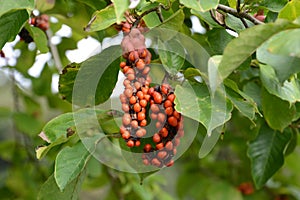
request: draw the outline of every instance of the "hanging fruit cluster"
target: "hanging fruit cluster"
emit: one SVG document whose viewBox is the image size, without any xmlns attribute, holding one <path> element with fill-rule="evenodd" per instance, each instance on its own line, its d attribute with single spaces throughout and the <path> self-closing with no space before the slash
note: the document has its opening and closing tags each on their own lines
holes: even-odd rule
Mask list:
<svg viewBox="0 0 300 200">
<path fill-rule="evenodd" d="M 121 62 L 120 66 L 126 78 L 123 83 L 125 88 L 123 94 L 120 95 L 120 99 L 124 113 L 122 120 L 122 126 L 120 130 L 122 137 L 126 142 L 128 147 L 139 147 L 141 143 L 145 144 L 142 148 L 144 152 L 142 157 L 144 165 L 153 165 L 158 167 L 169 166 L 173 165 L 173 158 L 176 153 L 176 148 L 180 142 L 180 137 L 184 136 L 182 115 L 174 109 L 174 103 L 175 95 L 169 83 L 154 87 L 150 87 L 151 79 L 149 75 L 150 70 L 151 54 L 147 49 L 145 43 L 145 38 L 140 28 L 133 28 L 125 22 L 126 27 L 122 29 L 124 33 L 124 37 L 121 44 L 123 52 L 123 56 L 127 62 Z M 147 133 L 146 127 L 150 122 L 155 123 L 157 133 Z M 151 142 L 142 142 L 143 139 L 152 137 Z"/>
<path fill-rule="evenodd" d="M 45 31 L 49 29 L 49 16 L 45 14 L 42 14 L 42 15 L 31 18 L 30 23 L 32 25 L 39 28 L 44 31 Z"/>
</svg>

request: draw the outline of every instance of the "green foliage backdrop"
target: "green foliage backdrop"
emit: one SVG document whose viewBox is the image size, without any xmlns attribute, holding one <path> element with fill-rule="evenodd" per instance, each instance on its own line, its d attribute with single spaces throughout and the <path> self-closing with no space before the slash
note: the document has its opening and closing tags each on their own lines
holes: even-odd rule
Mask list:
<svg viewBox="0 0 300 200">
<path fill-rule="evenodd" d="M 1 53 L 0 90 L 1 94 L 0 113 L 0 199 L 189 199 L 220 199 L 229 200 L 272 199 L 300 199 L 299 148 L 300 107 L 300 0 L 146 0 L 133 1 L 125 0 L 0 0 L 0 47 Z M 193 132 L 197 132 L 191 145 L 172 167 L 149 173 L 135 174 L 117 171 L 96 160 L 90 153 L 95 151 L 95 147 L 104 137 L 118 145 L 119 140 L 119 121 L 122 113 L 105 107 L 117 83 L 122 50 L 120 45 L 112 46 L 80 63 L 71 63 L 66 55 L 66 51 L 76 49 L 78 41 L 90 36 L 102 43 L 105 38 L 118 35 L 118 26 L 128 18 L 128 14 L 135 19 L 142 20 L 150 31 L 158 27 L 161 32 L 153 32 L 162 35 L 162 41 L 157 42 L 158 50 L 151 50 L 153 62 L 152 76 L 156 81 L 161 80 L 165 73 L 169 76 L 176 93 L 176 110 L 199 127 L 185 127 L 185 138 Z M 93 112 L 103 134 L 100 139 L 81 141 L 76 117 L 83 124 L 91 119 L 89 106 L 102 105 Z M 29 73 L 38 56 L 46 53 L 50 55 L 50 61 L 45 63 L 39 76 L 35 77 Z M 72 33 L 69 37 L 63 37 L 55 46 L 50 40 L 64 25 L 70 26 Z M 14 64 L 4 50 L 7 43 L 12 44 L 14 52 L 19 52 Z M 197 18 L 204 29 L 203 33 L 194 32 L 191 16 Z M 182 43 L 174 38 L 177 32 L 194 42 Z M 52 83 L 59 74 L 59 92 L 52 92 Z M 74 99 L 76 84 L 86 89 Z M 50 17 L 46 23 L 31 20 L 46 20 L 35 15 Z M 18 81 L 15 77 L 22 77 L 29 85 Z M 82 75 L 79 83 L 75 81 L 77 74 Z M 91 91 L 96 91 L 95 96 L 90 96 Z M 156 68 L 160 63 L 164 69 Z M 94 79 L 99 81 L 95 84 L 91 83 Z M 49 22 L 49 28 L 44 28 Z"/>
</svg>

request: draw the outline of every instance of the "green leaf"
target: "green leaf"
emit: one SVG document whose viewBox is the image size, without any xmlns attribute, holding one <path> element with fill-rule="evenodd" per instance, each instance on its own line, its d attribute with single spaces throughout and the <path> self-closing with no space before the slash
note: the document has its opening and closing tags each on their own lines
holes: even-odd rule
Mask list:
<svg viewBox="0 0 300 200">
<path fill-rule="evenodd" d="M 102 1 L 97 0 L 99 1 L 91 0 L 76 0 L 82 3 L 87 5 L 95 10 L 97 10 L 105 8 L 107 4 L 106 2 L 101 0 Z"/>
<path fill-rule="evenodd" d="M 219 0 L 180 0 L 180 3 L 189 8 L 193 9 L 197 11 L 201 11 L 201 12 L 216 8 L 219 2 Z"/>
<path fill-rule="evenodd" d="M 37 48 L 40 52 L 41 53 L 45 53 L 49 52 L 48 44 L 48 40 L 46 35 L 45 32 L 40 29 L 40 28 L 27 25 L 27 29 L 30 33 L 31 37 L 32 36 L 35 43 L 37 47 Z"/>
<path fill-rule="evenodd" d="M 67 138 L 67 129 L 73 127 L 75 127 L 75 123 L 73 117 L 73 113 L 64 113 L 54 118 L 47 123 L 44 127 L 41 133 L 45 135 L 45 138 L 42 139 L 46 140 L 48 143 L 52 143 L 58 141 L 63 139 L 61 138 Z"/>
<path fill-rule="evenodd" d="M 0 16 L 1 16 L 6 13 L 13 10 L 20 10 L 27 9 L 28 11 L 32 11 L 34 8 L 34 0 L 20 0 L 16 1 L 6 0 L 1 0 L 0 12 Z"/>
<path fill-rule="evenodd" d="M 300 72 L 299 64 L 300 60 L 300 58 L 280 55 L 272 54 L 268 51 L 268 47 L 270 43 L 278 37 L 280 37 L 280 34 L 276 34 L 276 35 L 272 37 L 259 48 L 258 47 L 257 54 L 257 59 L 261 62 L 267 64 L 271 66 L 275 69 L 276 75 L 281 83 L 282 83 L 295 73 L 296 73 Z"/>
<path fill-rule="evenodd" d="M 229 79 L 226 79 L 225 84 L 227 86 L 226 89 L 227 98 L 230 99 L 230 100 L 237 110 L 239 110 L 241 114 L 248 118 L 250 120 L 254 123 L 253 121 L 255 117 L 255 112 L 259 113 L 257 106 L 253 99 L 249 96 L 244 93 L 245 92 L 240 91 L 236 83 L 233 81 Z"/>
<path fill-rule="evenodd" d="M 91 128 L 99 128 L 99 126 L 104 126 L 104 127 L 108 124 L 112 125 L 111 119 L 113 118 L 111 114 L 112 111 L 106 111 L 97 109 L 87 108 L 85 109 L 81 109 L 75 112 L 65 113 L 58 116 L 49 121 L 44 127 L 40 135 L 43 139 L 49 143 L 58 142 L 58 140 L 62 140 L 62 138 L 67 138 L 68 136 L 68 131 L 76 132 L 77 131 L 76 127 L 79 126 L 86 131 Z M 95 118 L 98 120 L 94 123 L 90 122 L 89 120 L 93 119 Z M 84 125 L 87 120 L 89 122 L 88 127 Z M 114 130 L 117 128 L 115 127 L 110 127 L 112 128 L 108 130 Z M 75 124 L 74 116 L 76 116 L 76 122 Z M 91 127 L 91 125 L 93 126 L 95 127 Z"/>
<path fill-rule="evenodd" d="M 275 12 L 279 12 L 287 3 L 289 1 L 285 0 L 264 0 L 261 5 L 262 6 L 263 6 L 270 10 L 271 11 Z"/>
<path fill-rule="evenodd" d="M 76 200 L 79 198 L 79 194 L 81 187 L 82 184 L 85 177 L 85 173 L 82 173 L 66 187 L 64 191 L 60 191 L 55 181 L 54 175 L 51 175 L 48 179 L 42 186 L 39 192 L 37 199 L 40 200 L 56 200 L 61 199 Z"/>
<path fill-rule="evenodd" d="M 198 16 L 199 18 L 207 23 L 213 28 L 222 28 L 222 26 L 221 26 L 213 20 L 209 12 L 203 12 L 192 9 L 191 12 L 191 14 Z"/>
<path fill-rule="evenodd" d="M 17 58 L 17 62 L 15 68 L 26 77 L 28 77 L 28 70 L 31 68 L 35 61 L 37 51 L 36 49 L 32 51 L 28 49 L 28 44 L 24 42 L 18 42 L 15 47 L 15 49 L 19 49 L 21 51 L 21 55 Z"/>
<path fill-rule="evenodd" d="M 37 119 L 32 116 L 31 116 L 26 113 L 14 113 L 13 116 L 14 123 L 16 127 L 19 131 L 27 134 L 31 136 L 35 136 L 42 130 L 43 124 Z"/>
<path fill-rule="evenodd" d="M 210 185 L 207 190 L 208 195 L 209 194 L 207 199 L 210 200 L 222 199 L 223 200 L 242 200 L 244 199 L 241 193 L 232 185 L 224 181 L 217 181 L 213 184 L 210 184 Z"/>
<path fill-rule="evenodd" d="M 263 125 L 258 135 L 254 141 L 250 142 L 247 154 L 251 161 L 251 169 L 252 175 L 256 188 L 261 188 L 274 174 L 284 163 L 284 152 L 285 148 L 291 137 L 290 131 L 286 131 L 282 133 L 280 133 L 271 129 L 266 125 Z"/>
<path fill-rule="evenodd" d="M 289 1 L 285 6 L 279 13 L 278 18 L 280 18 L 287 19 L 292 21 L 299 17 L 300 15 L 300 0 L 292 0 L 294 1 Z"/>
<path fill-rule="evenodd" d="M 116 23 L 117 19 L 115 12 L 115 10 L 113 6 L 107 6 L 107 7 L 101 10 L 95 12 L 91 20 L 85 28 L 85 31 L 90 31 L 88 32 L 103 30 L 107 28 L 113 24 Z"/>
<path fill-rule="evenodd" d="M 290 30 L 284 31 L 278 34 L 277 33 L 277 37 L 269 43 L 268 47 L 268 51 L 273 54 L 278 54 L 286 56 L 295 57 L 296 57 L 300 58 L 300 36 L 299 38 L 300 33 L 300 29 L 296 29 L 294 30 Z"/>
<path fill-rule="evenodd" d="M 52 71 L 48 65 L 46 64 L 43 69 L 39 77 L 37 78 L 32 78 L 32 88 L 35 94 L 38 95 L 42 96 L 44 95 L 48 95 L 52 94 L 51 88 L 52 80 Z"/>
<path fill-rule="evenodd" d="M 262 93 L 262 108 L 264 117 L 268 124 L 272 129 L 281 131 L 281 132 L 293 121 L 296 111 L 295 106 L 291 106 L 288 102 L 281 99 L 271 94 L 265 90 L 263 90 Z"/>
<path fill-rule="evenodd" d="M 181 29 L 182 25 L 184 22 L 185 15 L 182 9 L 180 9 L 177 11 L 171 16 L 161 24 L 157 27 L 164 29 L 169 29 L 173 30 L 178 31 Z"/>
<path fill-rule="evenodd" d="M 181 44 L 176 40 L 171 40 L 164 42 L 163 42 L 159 40 L 158 43 L 158 50 L 159 56 L 164 68 L 171 76 L 175 76 L 181 68 L 183 65 L 185 61 L 185 51 Z"/>
<path fill-rule="evenodd" d="M 40 11 L 40 12 L 44 12 L 53 8 L 55 4 L 55 0 L 37 0 L 35 1 L 36 7 L 36 9 Z"/>
<path fill-rule="evenodd" d="M 206 85 L 202 84 L 194 84 L 192 85 L 186 84 L 183 86 L 177 85 L 175 91 L 176 98 L 175 101 L 175 109 L 180 112 L 185 116 L 189 117 L 199 122 L 204 125 L 207 130 L 208 135 L 210 136 L 212 130 L 222 125 L 231 118 L 231 112 L 233 108 L 231 103 L 226 101 L 226 99 L 222 91 L 217 90 L 212 97 Z"/>
<path fill-rule="evenodd" d="M 225 21 L 226 25 L 239 33 L 244 30 L 246 29 L 242 21 L 238 18 L 232 15 L 227 13 L 225 19 Z M 246 19 L 245 18 L 246 24 L 247 22 L 248 27 L 252 27 L 254 24 L 248 20 Z M 236 2 L 236 0 L 233 1 Z"/>
<path fill-rule="evenodd" d="M 218 129 L 213 130 L 211 134 L 211 135 L 206 134 L 206 135 L 203 141 L 200 149 L 198 155 L 199 158 L 201 159 L 208 155 L 214 147 L 219 139 L 222 132 L 222 129 L 220 128 L 216 128 Z"/>
<path fill-rule="evenodd" d="M 290 79 L 292 80 L 286 80 L 282 85 L 276 76 L 274 69 L 271 66 L 267 65 L 261 65 L 260 68 L 260 77 L 262 82 L 264 86 L 270 94 L 272 94 L 282 99 L 287 101 L 291 104 L 297 102 L 295 101 L 300 101 L 300 84 L 298 79 L 294 78 Z"/>
<path fill-rule="evenodd" d="M 224 28 L 216 28 L 207 32 L 208 38 L 207 38 L 211 48 L 213 50 L 214 54 L 219 55 L 223 54 L 223 52 L 228 43 L 234 38 L 234 37 L 227 32 Z"/>
<path fill-rule="evenodd" d="M 115 13 L 117 22 L 119 24 L 123 20 L 123 16 L 124 12 L 128 9 L 129 5 L 129 0 L 112 0 L 112 1 L 114 4 Z"/>
<path fill-rule="evenodd" d="M 64 143 L 68 141 L 70 139 L 64 136 L 63 136 L 57 139 L 53 142 L 47 146 L 40 146 L 34 151 L 36 151 L 36 155 L 37 159 L 42 159 L 52 148 L 56 146 Z"/>
<path fill-rule="evenodd" d="M 219 71 L 220 79 L 223 80 L 228 76 L 246 60 L 250 56 L 255 52 L 258 47 L 259 47 L 270 38 L 274 35 L 284 30 L 297 28 L 297 26 L 287 21 L 278 21 L 277 23 L 273 23 L 256 26 L 249 28 L 242 32 L 239 37 L 232 40 L 227 46 L 224 51 L 223 58 L 219 66 Z"/>
<path fill-rule="evenodd" d="M 59 91 L 63 98 L 72 103 L 78 105 L 83 105 L 83 106 L 99 104 L 105 102 L 111 95 L 117 81 L 119 69 L 119 65 L 121 53 L 121 48 L 118 46 L 112 46 L 103 50 L 101 53 L 90 58 L 80 64 L 75 64 L 73 63 L 65 67 L 59 79 Z"/>
<path fill-rule="evenodd" d="M 87 163 L 91 156 L 90 152 L 87 149 L 81 142 L 80 142 L 75 145 L 71 147 L 66 147 L 61 151 L 58 154 L 56 158 L 54 176 L 57 184 L 60 190 L 60 191 L 64 191 L 67 185 L 80 175 L 84 169 Z"/>
<path fill-rule="evenodd" d="M 0 49 L 2 49 L 6 42 L 7 42 L 12 39 L 14 39 L 21 29 L 23 25 L 28 19 L 29 18 L 28 14 L 26 10 L 18 10 L 16 11 L 7 13 L 1 16 L 0 21 Z"/>
</svg>

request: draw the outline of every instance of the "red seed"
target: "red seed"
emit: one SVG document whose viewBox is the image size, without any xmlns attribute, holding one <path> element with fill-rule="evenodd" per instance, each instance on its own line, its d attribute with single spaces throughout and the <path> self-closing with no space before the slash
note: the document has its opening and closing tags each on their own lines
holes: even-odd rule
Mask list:
<svg viewBox="0 0 300 200">
<path fill-rule="evenodd" d="M 169 94 L 171 95 L 168 95 L 167 99 L 171 101 L 173 103 L 175 99 L 175 95 L 173 94 Z"/>
<path fill-rule="evenodd" d="M 140 100 L 144 99 L 144 93 L 142 91 L 138 91 L 137 94 L 136 94 L 139 99 Z"/>
<path fill-rule="evenodd" d="M 162 100 L 162 95 L 159 93 L 155 91 L 153 94 L 154 100 L 155 103 L 160 104 L 161 104 Z"/>
<path fill-rule="evenodd" d="M 149 144 L 146 144 L 144 147 L 144 151 L 146 152 L 150 152 L 152 148 L 153 147 Z"/>
<path fill-rule="evenodd" d="M 131 148 L 131 146 L 132 148 L 135 144 L 133 140 L 129 140 L 127 143 L 127 146 Z"/>
<path fill-rule="evenodd" d="M 175 138 L 174 145 L 174 146 L 178 146 L 180 143 L 180 139 L 179 138 Z"/>
<path fill-rule="evenodd" d="M 153 113 L 151 113 L 150 116 L 151 119 L 156 120 L 157 118 L 157 114 Z"/>
<path fill-rule="evenodd" d="M 125 114 L 124 114 L 122 119 L 123 125 L 127 126 L 128 125 L 131 123 L 131 118 L 129 114 L 127 113 Z"/>
<path fill-rule="evenodd" d="M 140 82 L 136 81 L 134 84 L 135 87 L 138 91 L 141 87 L 141 86 Z"/>
<path fill-rule="evenodd" d="M 166 115 L 162 113 L 158 113 L 158 114 L 157 118 L 159 122 L 164 123 L 166 119 Z"/>
<path fill-rule="evenodd" d="M 130 68 L 129 66 L 125 66 L 123 69 L 123 72 L 125 75 Z"/>
<path fill-rule="evenodd" d="M 130 108 L 129 105 L 124 103 L 123 105 L 122 103 L 122 110 L 125 112 L 129 112 Z"/>
<path fill-rule="evenodd" d="M 148 94 L 152 96 L 154 92 L 154 88 L 153 87 L 149 88 L 148 93 Z"/>
<path fill-rule="evenodd" d="M 131 127 L 135 129 L 138 128 L 138 122 L 135 120 L 134 119 L 131 123 Z"/>
<path fill-rule="evenodd" d="M 174 110 L 173 115 L 175 118 L 180 119 L 181 116 L 180 115 L 176 110 Z"/>
<path fill-rule="evenodd" d="M 159 106 L 155 104 L 152 104 L 150 107 L 151 111 L 154 113 L 158 113 L 160 110 Z"/>
<path fill-rule="evenodd" d="M 133 90 L 129 88 L 128 88 L 126 89 L 125 89 L 124 93 L 126 97 L 130 98 L 132 96 L 133 92 Z"/>
<path fill-rule="evenodd" d="M 137 116 L 137 119 L 140 121 L 144 120 L 146 116 L 145 117 L 145 113 L 141 112 L 139 112 Z"/>
<path fill-rule="evenodd" d="M 145 136 L 146 134 L 146 130 L 144 129 L 140 129 L 136 131 L 136 136 L 141 138 Z"/>
<path fill-rule="evenodd" d="M 123 82 L 123 84 L 125 87 L 129 84 L 132 83 L 127 79 L 126 78 Z"/>
<path fill-rule="evenodd" d="M 161 129 L 160 132 L 161 136 L 163 137 L 167 137 L 168 136 L 168 132 L 167 127 L 166 129 L 165 127 Z"/>
<path fill-rule="evenodd" d="M 163 125 L 162 123 L 158 121 L 159 122 L 155 122 L 157 123 L 155 124 L 157 129 L 161 129 Z"/>
<path fill-rule="evenodd" d="M 141 58 L 145 58 L 147 55 L 147 50 L 145 49 L 141 49 L 143 50 L 139 51 L 139 55 Z"/>
<path fill-rule="evenodd" d="M 147 125 L 147 120 L 145 119 L 141 121 L 140 122 L 140 126 L 144 127 L 145 126 Z"/>
<path fill-rule="evenodd" d="M 133 104 L 137 103 L 135 102 L 137 101 L 135 96 L 131 96 L 129 100 L 129 103 L 133 105 Z"/>
<path fill-rule="evenodd" d="M 142 100 L 141 99 L 139 103 L 142 107 L 146 107 L 148 102 L 144 99 L 143 99 Z"/>
<path fill-rule="evenodd" d="M 173 150 L 173 155 L 176 155 L 177 153 L 177 149 L 175 147 Z"/>
<path fill-rule="evenodd" d="M 173 108 L 172 107 L 168 107 L 165 109 L 165 113 L 169 116 L 173 114 Z"/>
<path fill-rule="evenodd" d="M 171 126 L 176 127 L 178 123 L 176 118 L 172 116 L 168 118 L 168 122 Z"/>
<path fill-rule="evenodd" d="M 128 57 L 131 62 L 134 62 L 135 61 L 135 57 L 134 52 L 133 50 L 131 53 L 130 51 L 129 57 Z"/>
<path fill-rule="evenodd" d="M 123 126 L 121 126 L 120 129 L 120 133 L 123 134 L 126 130 L 127 129 Z"/>
<path fill-rule="evenodd" d="M 168 141 L 165 146 L 166 150 L 171 151 L 173 149 L 173 145 L 172 141 Z"/>
<path fill-rule="evenodd" d="M 143 164 L 145 165 L 149 165 L 150 163 L 148 159 L 143 159 Z"/>
<path fill-rule="evenodd" d="M 127 99 L 125 95 L 123 93 L 122 95 L 121 93 L 120 98 L 121 103 L 126 103 L 127 101 Z"/>
<path fill-rule="evenodd" d="M 154 158 L 151 160 L 151 164 L 155 166 L 160 167 L 161 166 L 161 162 L 156 158 Z"/>
<path fill-rule="evenodd" d="M 172 103 L 170 100 L 166 100 L 164 103 L 164 107 L 167 108 L 168 107 L 172 107 L 173 104 Z"/>
<path fill-rule="evenodd" d="M 162 93 L 167 94 L 169 93 L 169 85 L 165 84 L 164 83 L 161 87 L 161 89 Z"/>
<path fill-rule="evenodd" d="M 120 68 L 122 68 L 123 69 L 126 65 L 126 61 L 125 63 L 124 61 L 120 63 Z"/>
<path fill-rule="evenodd" d="M 136 142 L 135 140 L 135 145 L 136 147 L 140 146 L 141 143 L 138 139 Z"/>
<path fill-rule="evenodd" d="M 134 107 L 133 108 L 136 113 L 137 113 L 141 111 L 141 107 L 139 103 L 134 104 Z"/>
<path fill-rule="evenodd" d="M 142 87 L 142 92 L 145 94 L 147 94 L 149 89 L 146 87 Z"/>
<path fill-rule="evenodd" d="M 163 143 L 160 143 L 156 144 L 156 149 L 160 150 L 164 147 Z"/>
<path fill-rule="evenodd" d="M 135 74 L 130 74 L 132 73 L 128 74 L 127 73 L 127 78 L 129 81 L 133 81 L 135 78 Z"/>
<path fill-rule="evenodd" d="M 148 103 L 151 97 L 149 94 L 145 94 L 147 95 L 144 95 L 144 98 Z"/>
<path fill-rule="evenodd" d="M 174 161 L 172 159 L 170 162 L 166 164 L 167 167 L 171 167 L 174 163 Z"/>
<path fill-rule="evenodd" d="M 165 151 L 160 151 L 159 153 L 158 151 L 157 157 L 162 160 L 167 156 L 167 152 Z"/>
<path fill-rule="evenodd" d="M 136 66 L 138 70 L 143 70 L 145 68 L 145 64 L 143 60 L 141 59 L 140 59 L 136 62 Z"/>
<path fill-rule="evenodd" d="M 155 133 L 152 138 L 153 140 L 153 142 L 158 143 L 161 141 L 160 135 L 157 133 Z"/>
<path fill-rule="evenodd" d="M 130 138 L 130 134 L 129 131 L 125 131 L 122 135 L 122 138 L 126 140 Z"/>
<path fill-rule="evenodd" d="M 147 75 L 150 71 L 150 67 L 146 66 L 148 67 L 144 67 L 144 69 L 142 73 L 143 75 Z"/>
</svg>

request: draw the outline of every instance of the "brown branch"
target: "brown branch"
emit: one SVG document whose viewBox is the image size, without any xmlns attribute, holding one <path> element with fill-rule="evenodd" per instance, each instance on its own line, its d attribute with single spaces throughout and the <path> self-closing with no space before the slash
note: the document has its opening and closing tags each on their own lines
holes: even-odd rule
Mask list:
<svg viewBox="0 0 300 200">
<path fill-rule="evenodd" d="M 46 33 L 48 40 L 48 44 L 50 48 L 50 51 L 52 55 L 55 65 L 59 73 L 61 72 L 63 68 L 59 54 L 58 50 L 57 49 L 56 45 L 53 45 L 51 41 L 52 35 L 52 34 L 51 30 L 48 30 L 44 33 Z"/>
<path fill-rule="evenodd" d="M 222 23 L 217 19 L 212 10 L 209 11 L 212 18 L 215 22 L 226 29 L 236 32 L 236 31 L 229 27 L 224 23 Z"/>
<path fill-rule="evenodd" d="M 227 6 L 220 4 L 219 4 L 217 8 L 219 10 L 223 11 L 223 12 L 231 14 L 235 16 L 236 17 L 241 19 L 242 18 L 247 19 L 256 25 L 263 24 L 264 24 L 264 23 L 258 20 L 254 17 L 245 12 L 239 12 L 236 10 Z"/>
</svg>

